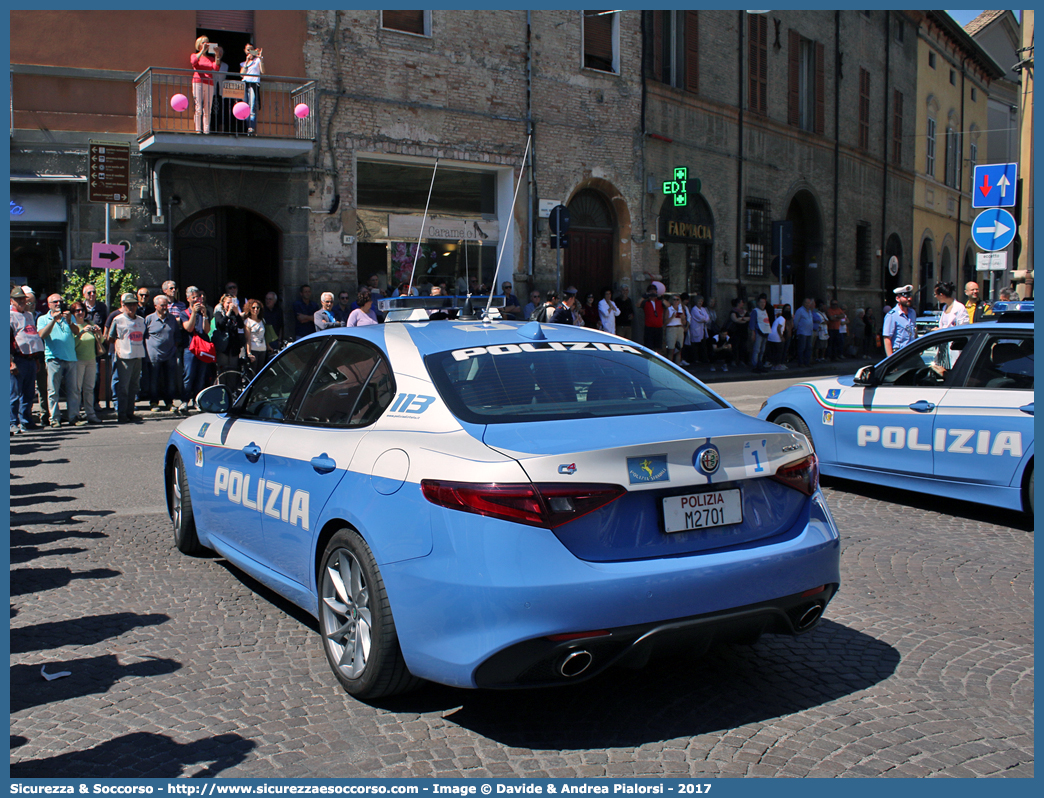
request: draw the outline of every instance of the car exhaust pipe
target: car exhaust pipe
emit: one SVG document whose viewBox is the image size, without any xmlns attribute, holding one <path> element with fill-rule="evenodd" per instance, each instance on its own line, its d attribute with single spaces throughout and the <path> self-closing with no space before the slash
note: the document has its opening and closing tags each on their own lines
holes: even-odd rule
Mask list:
<svg viewBox="0 0 1044 798">
<path fill-rule="evenodd" d="M 813 626 L 818 621 L 822 614 L 823 610 L 823 605 L 816 603 L 807 608 L 797 621 L 796 627 L 798 631 L 803 631 Z"/>
<path fill-rule="evenodd" d="M 566 678 L 573 678 L 582 674 L 589 668 L 593 661 L 593 656 L 586 650 L 570 652 L 561 662 L 558 669 L 560 674 Z"/>
</svg>

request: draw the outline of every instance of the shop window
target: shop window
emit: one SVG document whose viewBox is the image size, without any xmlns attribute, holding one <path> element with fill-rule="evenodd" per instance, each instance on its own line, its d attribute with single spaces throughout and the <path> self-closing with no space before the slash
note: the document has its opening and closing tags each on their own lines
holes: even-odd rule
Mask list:
<svg viewBox="0 0 1044 798">
<path fill-rule="evenodd" d="M 397 11 L 381 11 L 381 28 L 424 36 L 431 36 L 431 12 L 419 10 L 413 11 L 405 10 Z"/>
<path fill-rule="evenodd" d="M 619 74 L 619 11 L 586 10 L 582 12 L 583 46 L 583 66 L 590 69 Z"/>
<path fill-rule="evenodd" d="M 823 44 L 803 38 L 795 31 L 791 29 L 789 39 L 789 68 L 788 123 L 805 131 L 823 134 L 825 125 L 825 57 Z"/>
</svg>

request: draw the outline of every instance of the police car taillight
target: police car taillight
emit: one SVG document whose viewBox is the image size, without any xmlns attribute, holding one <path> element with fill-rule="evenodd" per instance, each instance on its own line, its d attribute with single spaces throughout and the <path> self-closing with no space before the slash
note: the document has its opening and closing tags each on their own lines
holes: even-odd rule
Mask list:
<svg viewBox="0 0 1044 798">
<path fill-rule="evenodd" d="M 803 459 L 781 466 L 772 478 L 807 495 L 813 494 L 818 486 L 818 460 L 815 454 L 811 454 Z"/>
<path fill-rule="evenodd" d="M 627 492 L 622 486 L 601 484 L 513 483 L 467 483 L 438 480 L 422 480 L 421 487 L 425 497 L 435 505 L 544 528 L 554 528 L 577 519 L 610 503 Z"/>
</svg>

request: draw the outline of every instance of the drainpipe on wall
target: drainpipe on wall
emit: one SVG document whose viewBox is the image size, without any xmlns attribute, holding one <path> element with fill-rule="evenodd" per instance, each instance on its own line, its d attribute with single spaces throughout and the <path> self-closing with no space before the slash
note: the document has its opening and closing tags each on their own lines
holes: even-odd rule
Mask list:
<svg viewBox="0 0 1044 798">
<path fill-rule="evenodd" d="M 641 59 L 640 63 L 641 77 L 640 132 L 641 139 L 640 148 L 641 152 L 640 163 L 640 188 L 642 200 L 640 205 L 642 217 L 642 243 L 648 243 L 648 237 L 646 204 L 651 202 L 647 188 L 647 165 L 646 161 L 647 151 L 647 122 L 646 118 L 647 106 L 647 77 L 646 72 L 647 44 L 646 13 L 643 9 L 640 13 Z M 631 272 L 627 277 L 627 285 L 634 290 L 634 279 L 636 259 L 632 249 Z M 655 233 L 656 241 L 659 241 L 658 217 L 657 216 Z M 647 251 L 647 247 L 643 250 L 641 259 L 643 267 Z"/>
<path fill-rule="evenodd" d="M 535 278 L 535 246 L 536 220 L 538 216 L 538 206 L 534 167 L 536 147 L 532 111 L 532 36 L 531 11 L 527 10 L 526 15 L 526 106 L 527 134 L 531 142 L 528 168 L 529 172 L 527 187 L 528 197 L 528 243 L 527 272 L 531 281 L 528 290 L 532 291 L 534 287 L 532 282 Z"/>
<path fill-rule="evenodd" d="M 889 98 L 890 60 L 890 45 L 891 39 L 890 32 L 891 12 L 886 10 L 884 15 L 885 53 L 885 64 L 883 86 L 883 107 L 885 111 L 883 115 L 883 142 L 882 153 L 883 163 L 880 249 L 881 279 L 880 285 L 882 297 L 887 297 L 887 252 L 886 248 L 887 232 L 887 192 L 889 169 L 888 162 Z"/>
<path fill-rule="evenodd" d="M 835 132 L 834 161 L 833 197 L 834 211 L 833 234 L 833 263 L 832 267 L 833 299 L 838 299 L 838 234 L 839 168 L 839 148 L 840 144 L 839 125 L 840 81 L 841 77 L 840 66 L 840 11 L 835 11 L 835 95 L 834 102 L 835 106 L 834 121 Z"/>
<path fill-rule="evenodd" d="M 956 250 L 955 277 L 954 284 L 959 287 L 963 279 L 964 254 L 961 245 L 961 232 L 963 209 L 963 161 L 965 130 L 965 81 L 967 56 L 966 54 L 961 63 L 961 93 L 960 116 L 959 122 L 960 128 L 957 141 L 957 151 L 955 155 L 957 161 L 955 177 L 958 193 L 958 203 L 956 231 Z"/>
<path fill-rule="evenodd" d="M 737 297 L 742 297 L 744 293 L 742 279 L 744 260 L 742 256 L 743 222 L 743 177 L 744 155 L 744 77 L 743 73 L 744 57 L 744 27 L 747 21 L 744 10 L 738 10 L 739 23 L 738 50 L 738 66 L 737 73 L 739 77 L 737 105 L 738 109 L 738 146 L 737 169 L 737 211 L 736 234 L 736 276 L 737 280 L 736 293 Z"/>
</svg>

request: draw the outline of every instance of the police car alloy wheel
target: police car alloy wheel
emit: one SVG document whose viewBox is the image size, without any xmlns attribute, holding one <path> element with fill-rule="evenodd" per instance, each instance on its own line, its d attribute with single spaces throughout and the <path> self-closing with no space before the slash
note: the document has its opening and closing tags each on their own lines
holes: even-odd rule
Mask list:
<svg viewBox="0 0 1044 798">
<path fill-rule="evenodd" d="M 327 546 L 320 575 L 320 626 L 327 658 L 335 675 L 348 692 L 358 698 L 370 699 L 403 692 L 419 682 L 408 672 L 401 653 L 383 581 L 369 547 L 353 530 L 345 529 L 336 533 Z"/>
<path fill-rule="evenodd" d="M 184 469 L 184 464 L 180 454 L 175 453 L 170 474 L 170 504 L 171 518 L 173 523 L 176 548 L 183 553 L 193 555 L 201 554 L 204 550 L 197 537 L 191 499 Z"/>
</svg>

